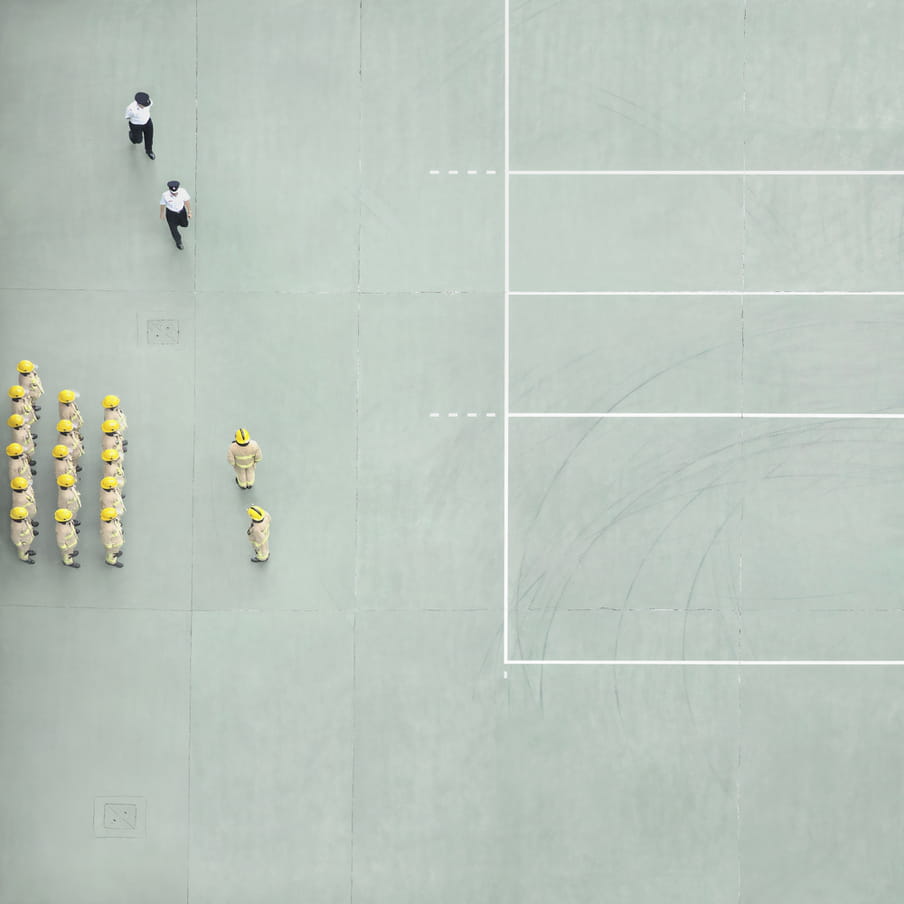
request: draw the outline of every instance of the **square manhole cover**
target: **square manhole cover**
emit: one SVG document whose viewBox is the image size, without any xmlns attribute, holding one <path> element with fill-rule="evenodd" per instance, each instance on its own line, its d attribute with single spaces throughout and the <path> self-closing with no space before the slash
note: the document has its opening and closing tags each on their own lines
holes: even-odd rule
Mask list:
<svg viewBox="0 0 904 904">
<path fill-rule="evenodd" d="M 156 319 L 147 321 L 147 344 L 152 345 L 175 345 L 179 344 L 180 338 L 179 321 L 172 319 Z"/>
<path fill-rule="evenodd" d="M 144 798 L 136 797 L 107 797 L 94 799 L 94 827 L 96 837 L 144 837 L 146 833 L 146 802 Z"/>
</svg>

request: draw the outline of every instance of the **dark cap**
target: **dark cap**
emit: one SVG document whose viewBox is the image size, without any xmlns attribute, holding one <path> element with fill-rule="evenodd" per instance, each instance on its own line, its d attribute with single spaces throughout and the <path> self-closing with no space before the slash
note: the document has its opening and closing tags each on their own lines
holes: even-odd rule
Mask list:
<svg viewBox="0 0 904 904">
<path fill-rule="evenodd" d="M 139 92 L 135 94 L 135 101 L 139 104 L 143 106 L 150 106 L 151 102 L 150 98 L 148 94 L 144 92 Z"/>
<path fill-rule="evenodd" d="M 176 191 L 180 186 L 180 182 L 176 180 L 172 180 L 167 183 L 168 188 L 173 191 Z"/>
</svg>

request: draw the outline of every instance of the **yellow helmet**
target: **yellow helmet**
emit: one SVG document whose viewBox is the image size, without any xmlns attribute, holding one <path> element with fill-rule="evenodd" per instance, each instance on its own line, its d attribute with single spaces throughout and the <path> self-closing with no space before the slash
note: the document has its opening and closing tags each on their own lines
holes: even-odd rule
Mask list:
<svg viewBox="0 0 904 904">
<path fill-rule="evenodd" d="M 35 365 L 31 361 L 24 359 L 18 363 L 17 368 L 18 372 L 22 374 L 26 374 L 30 373 L 35 369 Z"/>
<path fill-rule="evenodd" d="M 101 520 L 108 522 L 116 518 L 117 516 L 117 512 L 115 508 L 111 507 L 106 507 L 101 510 L 100 515 Z"/>
<path fill-rule="evenodd" d="M 6 448 L 6 452 L 7 456 L 12 457 L 17 457 L 23 455 L 24 449 L 22 445 L 18 443 L 10 443 Z"/>
<path fill-rule="evenodd" d="M 102 431 L 106 434 L 111 435 L 119 430 L 119 422 L 115 420 L 109 419 L 102 422 Z"/>
<path fill-rule="evenodd" d="M 8 391 L 8 395 L 10 399 L 22 399 L 25 395 L 25 389 L 17 384 L 10 387 Z"/>
<path fill-rule="evenodd" d="M 107 395 L 103 398 L 102 405 L 104 409 L 110 409 L 115 408 L 119 406 L 120 400 L 118 396 L 110 394 L 111 395 Z"/>
<path fill-rule="evenodd" d="M 27 489 L 29 483 L 27 479 L 18 475 L 10 481 L 10 487 L 14 490 L 19 491 Z"/>
<path fill-rule="evenodd" d="M 235 442 L 240 445 L 247 445 L 250 441 L 251 437 L 247 430 L 240 428 L 235 432 Z"/>
<path fill-rule="evenodd" d="M 107 449 L 102 451 L 101 456 L 104 461 L 108 463 L 119 459 L 119 454 L 118 450 L 114 449 Z"/>
<path fill-rule="evenodd" d="M 66 389 L 67 390 L 61 390 L 58 395 L 58 402 L 68 404 L 74 402 L 76 398 L 76 394 L 74 391 Z"/>
<path fill-rule="evenodd" d="M 24 419 L 22 415 L 16 414 L 12 414 L 7 420 L 8 426 L 15 429 L 20 427 L 24 425 Z"/>
<path fill-rule="evenodd" d="M 254 522 L 259 522 L 263 521 L 265 514 L 264 510 L 257 506 L 252 506 L 247 509 L 247 513 L 251 518 Z"/>
<path fill-rule="evenodd" d="M 51 452 L 54 458 L 58 459 L 62 459 L 68 456 L 70 451 L 68 447 L 62 444 L 57 444 L 52 448 Z"/>
<path fill-rule="evenodd" d="M 60 523 L 65 523 L 73 519 L 73 514 L 70 510 L 63 508 L 55 510 L 54 516 L 55 520 Z"/>
<path fill-rule="evenodd" d="M 101 479 L 100 484 L 102 489 L 107 490 L 113 489 L 118 486 L 118 482 L 116 478 L 111 476 L 108 476 Z"/>
<path fill-rule="evenodd" d="M 19 521 L 25 520 L 28 516 L 27 509 L 21 506 L 15 506 L 10 511 L 10 517 L 12 520 Z"/>
<path fill-rule="evenodd" d="M 57 483 L 59 487 L 68 488 L 75 485 L 75 477 L 71 474 L 65 473 L 58 476 L 57 479 Z"/>
<path fill-rule="evenodd" d="M 74 428 L 73 424 L 70 420 L 66 419 L 62 419 L 57 422 L 56 428 L 59 433 L 69 433 L 73 432 Z"/>
</svg>

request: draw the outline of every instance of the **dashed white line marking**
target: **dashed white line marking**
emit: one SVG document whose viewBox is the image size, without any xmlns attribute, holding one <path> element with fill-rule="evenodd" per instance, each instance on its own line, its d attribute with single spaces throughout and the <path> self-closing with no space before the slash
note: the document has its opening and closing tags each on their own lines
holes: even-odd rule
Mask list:
<svg viewBox="0 0 904 904">
<path fill-rule="evenodd" d="M 496 174 L 497 171 L 495 170 L 486 170 L 486 174 L 488 175 L 492 175 Z"/>
<path fill-rule="evenodd" d="M 448 417 L 452 418 L 453 417 L 458 417 L 458 413 L 456 412 L 452 413 L 450 413 L 449 412 Z"/>
<path fill-rule="evenodd" d="M 448 174 L 452 175 L 456 175 L 460 173 L 459 172 L 458 170 L 450 170 L 449 169 Z"/>
<path fill-rule="evenodd" d="M 475 412 L 467 412 L 467 417 L 471 418 L 475 418 L 477 417 L 477 413 Z"/>
<path fill-rule="evenodd" d="M 486 417 L 496 417 L 496 413 L 494 412 L 490 412 L 486 414 Z"/>
<path fill-rule="evenodd" d="M 445 415 L 449 418 L 457 418 L 460 416 L 464 416 L 475 419 L 480 416 L 480 412 L 469 412 L 462 414 L 458 412 L 449 412 Z M 440 412 L 430 412 L 429 417 L 434 418 L 438 418 L 442 416 Z M 484 415 L 489 418 L 496 418 L 496 412 L 488 412 Z"/>
<path fill-rule="evenodd" d="M 433 175 L 441 174 L 440 173 L 440 171 L 438 170 L 430 170 L 430 174 Z"/>
<path fill-rule="evenodd" d="M 437 418 L 440 416 L 438 412 L 431 412 L 429 416 L 433 418 Z"/>
<path fill-rule="evenodd" d="M 472 174 L 477 174 L 478 171 L 476 170 L 469 170 L 468 169 L 467 174 L 471 175 Z"/>
</svg>

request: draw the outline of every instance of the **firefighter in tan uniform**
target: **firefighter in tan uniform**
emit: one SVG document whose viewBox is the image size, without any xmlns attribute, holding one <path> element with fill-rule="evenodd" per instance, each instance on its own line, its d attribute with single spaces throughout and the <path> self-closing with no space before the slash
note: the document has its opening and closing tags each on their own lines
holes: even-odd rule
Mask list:
<svg viewBox="0 0 904 904">
<path fill-rule="evenodd" d="M 101 452 L 102 466 L 102 477 L 116 477 L 120 491 L 125 487 L 126 481 L 121 457 L 119 453 L 116 449 L 106 449 Z"/>
<path fill-rule="evenodd" d="M 117 421 L 113 420 L 105 420 L 102 425 L 102 449 L 116 449 L 120 454 L 120 459 L 124 459 L 125 451 L 125 441 L 123 436 L 119 429 L 119 425 Z"/>
<path fill-rule="evenodd" d="M 29 564 L 35 564 L 34 557 L 37 553 L 31 548 L 34 538 L 38 534 L 34 530 L 27 511 L 24 507 L 13 507 L 10 512 L 11 526 L 11 539 L 16 548 L 19 559 Z"/>
<path fill-rule="evenodd" d="M 100 516 L 101 520 L 100 533 L 102 542 L 106 551 L 105 564 L 122 569 L 124 563 L 118 560 L 122 553 L 122 547 L 124 542 L 122 524 L 117 515 L 115 508 L 108 507 L 101 510 Z"/>
<path fill-rule="evenodd" d="M 72 460 L 69 447 L 62 444 L 56 444 L 52 450 L 52 455 L 54 459 L 54 478 L 57 479 L 63 474 L 71 474 L 75 479 L 77 471 L 81 471 L 81 467 Z"/>
<path fill-rule="evenodd" d="M 30 467 L 28 459 L 25 454 L 24 448 L 19 443 L 11 443 L 6 448 L 6 452 L 9 464 L 9 479 L 11 480 L 16 477 L 24 477 L 27 479 L 37 471 Z"/>
<path fill-rule="evenodd" d="M 264 562 L 268 560 L 270 555 L 269 546 L 269 539 L 271 518 L 267 512 L 258 506 L 251 506 L 246 510 L 251 519 L 251 523 L 247 531 L 248 536 L 256 555 L 251 558 L 251 562 Z"/>
<path fill-rule="evenodd" d="M 36 520 L 37 516 L 36 500 L 33 487 L 28 479 L 20 476 L 11 479 L 10 484 L 12 495 L 12 506 L 25 508 L 33 526 L 37 527 L 40 523 Z"/>
<path fill-rule="evenodd" d="M 26 360 L 22 360 L 17 364 L 17 369 L 19 373 L 18 382 L 25 390 L 28 396 L 33 409 L 36 413 L 41 410 L 41 406 L 36 403 L 44 393 L 43 385 L 37 373 L 37 365 L 30 361 Z"/>
<path fill-rule="evenodd" d="M 58 433 L 58 443 L 69 447 L 74 461 L 78 462 L 84 453 L 84 446 L 72 422 L 64 419 L 65 420 L 59 420 L 56 426 Z"/>
<path fill-rule="evenodd" d="M 56 481 L 58 487 L 57 508 L 62 509 L 67 509 L 73 513 L 73 523 L 77 529 L 81 523 L 77 518 L 81 505 L 81 501 L 80 494 L 76 486 L 76 479 L 72 474 L 64 473 L 59 476 Z"/>
<path fill-rule="evenodd" d="M 7 423 L 11 430 L 11 438 L 12 442 L 22 445 L 29 460 L 29 464 L 33 466 L 36 463 L 33 457 L 35 452 L 35 442 L 30 425 L 26 423 L 23 416 L 19 414 L 11 414 L 7 420 Z"/>
<path fill-rule="evenodd" d="M 119 426 L 119 431 L 124 434 L 128 428 L 127 420 L 124 412 L 120 406 L 120 400 L 118 396 L 114 395 L 106 395 L 102 401 L 103 409 L 103 421 L 110 420 L 114 420 L 118 422 Z"/>
<path fill-rule="evenodd" d="M 262 460 L 262 453 L 260 447 L 250 436 L 247 430 L 241 428 L 236 431 L 234 441 L 230 444 L 227 455 L 228 463 L 234 467 L 236 484 L 243 489 L 248 489 L 253 486 L 255 478 L 255 465 Z"/>
<path fill-rule="evenodd" d="M 80 568 L 80 564 L 74 561 L 74 557 L 79 554 L 76 548 L 78 543 L 78 532 L 74 525 L 72 512 L 66 509 L 57 509 L 54 516 L 56 523 L 56 542 L 61 554 L 62 564 L 69 567 Z"/>
<path fill-rule="evenodd" d="M 38 419 L 35 413 L 31 403 L 24 388 L 17 384 L 9 388 L 8 395 L 11 403 L 12 413 L 22 415 L 27 424 L 32 425 Z"/>
<path fill-rule="evenodd" d="M 84 420 L 76 402 L 79 395 L 76 391 L 66 389 L 59 392 L 58 399 L 59 418 L 71 421 L 79 432 L 84 423 Z"/>
<path fill-rule="evenodd" d="M 107 508 L 112 508 L 117 512 L 117 517 L 121 517 L 125 513 L 126 509 L 118 485 L 118 480 L 114 477 L 104 477 L 100 482 L 100 505 L 102 509 Z"/>
</svg>

